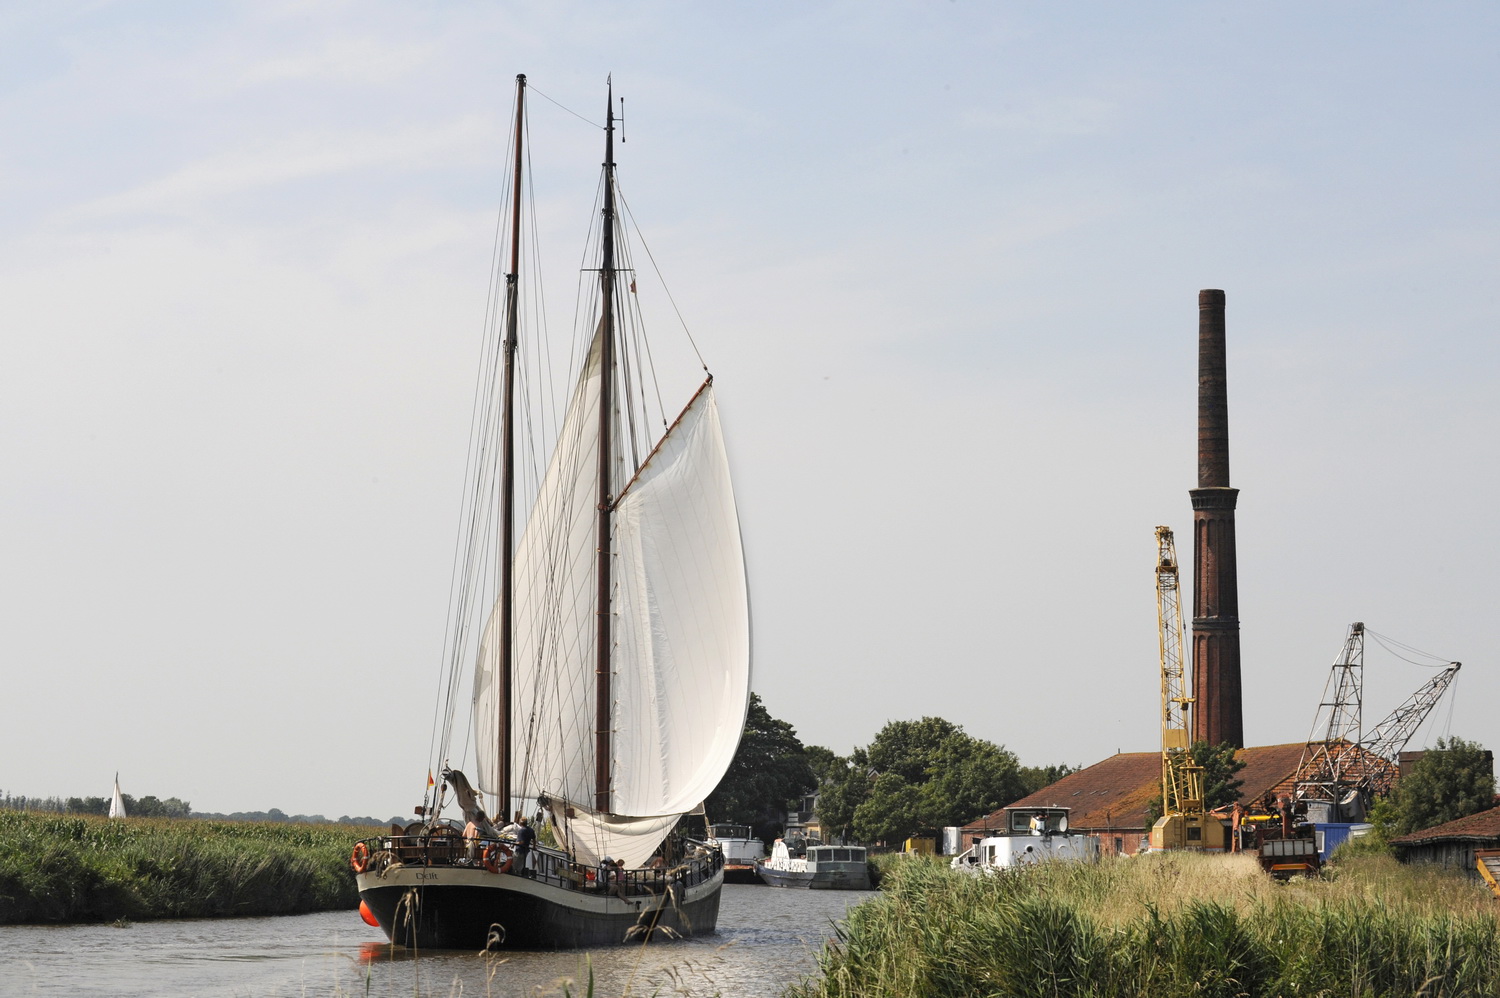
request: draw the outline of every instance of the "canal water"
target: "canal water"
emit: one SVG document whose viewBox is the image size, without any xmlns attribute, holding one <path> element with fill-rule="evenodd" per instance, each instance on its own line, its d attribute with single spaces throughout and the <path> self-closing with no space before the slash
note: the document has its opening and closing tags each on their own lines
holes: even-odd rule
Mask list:
<svg viewBox="0 0 1500 998">
<path fill-rule="evenodd" d="M 584 996 L 592 973 L 595 998 L 662 996 L 769 998 L 815 970 L 815 956 L 849 906 L 874 895 L 870 892 L 816 891 L 725 885 L 717 934 L 702 938 L 589 952 L 478 954 L 444 952 L 413 955 L 391 947 L 353 911 L 270 918 L 145 922 L 124 926 L 0 927 L 0 996 L 91 995 L 127 998 L 151 996 L 281 998 L 321 996 L 435 998 L 490 996 Z"/>
</svg>

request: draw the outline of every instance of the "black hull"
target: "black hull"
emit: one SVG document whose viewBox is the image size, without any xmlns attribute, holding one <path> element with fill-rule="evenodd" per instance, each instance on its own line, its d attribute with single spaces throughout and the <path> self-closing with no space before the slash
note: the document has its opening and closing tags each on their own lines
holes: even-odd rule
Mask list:
<svg viewBox="0 0 1500 998">
<path fill-rule="evenodd" d="M 853 875 L 843 872 L 814 872 L 776 870 L 761 864 L 759 871 L 761 877 L 767 885 L 774 887 L 796 888 L 820 890 L 873 890 L 868 875 Z"/>
<path fill-rule="evenodd" d="M 417 868 L 358 876 L 360 896 L 392 943 L 420 949 L 520 949 L 541 950 L 610 946 L 652 938 L 703 935 L 715 932 L 722 884 L 722 874 L 691 887 L 676 885 L 661 895 L 615 897 L 508 874 L 497 875 L 475 870 Z"/>
</svg>

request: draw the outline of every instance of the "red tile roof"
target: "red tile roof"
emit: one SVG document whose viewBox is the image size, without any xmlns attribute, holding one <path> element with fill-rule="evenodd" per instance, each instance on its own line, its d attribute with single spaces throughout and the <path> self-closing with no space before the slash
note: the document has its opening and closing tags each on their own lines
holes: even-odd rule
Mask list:
<svg viewBox="0 0 1500 998">
<path fill-rule="evenodd" d="M 1069 827 L 1076 830 L 1144 829 L 1148 805 L 1160 792 L 1161 754 L 1154 752 L 1121 753 L 1074 773 L 1018 801 L 1009 806 L 1055 806 L 1071 808 Z M 1237 777 L 1242 781 L 1241 801 L 1256 801 L 1296 772 L 1305 744 L 1295 743 L 1242 749 L 1236 755 L 1246 764 Z M 1003 811 L 996 811 L 963 827 L 965 834 L 1004 829 Z"/>
<path fill-rule="evenodd" d="M 1480 840 L 1489 841 L 1500 840 L 1500 807 L 1496 807 L 1429 828 L 1417 831 L 1391 839 L 1394 845 L 1413 846 L 1444 839 Z"/>
</svg>

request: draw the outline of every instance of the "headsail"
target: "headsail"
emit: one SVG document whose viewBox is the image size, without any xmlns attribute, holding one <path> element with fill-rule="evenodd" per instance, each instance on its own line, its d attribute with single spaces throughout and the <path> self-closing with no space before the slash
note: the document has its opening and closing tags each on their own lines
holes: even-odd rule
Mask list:
<svg viewBox="0 0 1500 998">
<path fill-rule="evenodd" d="M 712 383 L 706 382 L 618 502 L 615 526 L 619 584 L 616 611 L 615 811 L 631 815 L 682 814 L 697 806 L 714 790 L 736 752 L 748 703 L 750 654 L 748 590 L 736 507 Z"/>
</svg>

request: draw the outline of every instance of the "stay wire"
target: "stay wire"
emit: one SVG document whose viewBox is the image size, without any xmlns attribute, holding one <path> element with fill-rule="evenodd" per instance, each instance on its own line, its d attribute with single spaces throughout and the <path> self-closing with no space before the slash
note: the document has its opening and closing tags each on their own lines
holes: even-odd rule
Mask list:
<svg viewBox="0 0 1500 998">
<path fill-rule="evenodd" d="M 1452 664 L 1452 660 L 1446 659 L 1441 656 L 1435 655 L 1376 632 L 1366 627 L 1365 633 L 1376 640 L 1380 645 L 1396 657 L 1410 664 L 1426 668 L 1445 668 Z M 1407 657 L 1396 650 L 1393 645 L 1411 654 L 1423 656 L 1431 661 L 1425 662 Z"/>
<path fill-rule="evenodd" d="M 646 251 L 647 255 L 668 299 L 672 306 L 700 364 L 706 373 L 711 373 L 699 350 L 690 330 L 656 262 L 642 231 L 622 194 L 619 194 L 620 200 L 642 247 Z"/>
<path fill-rule="evenodd" d="M 576 117 L 595 128 L 602 130 L 606 127 L 597 123 L 557 101 L 539 90 L 528 82 L 528 91 L 542 97 L 562 110 Z"/>
</svg>

